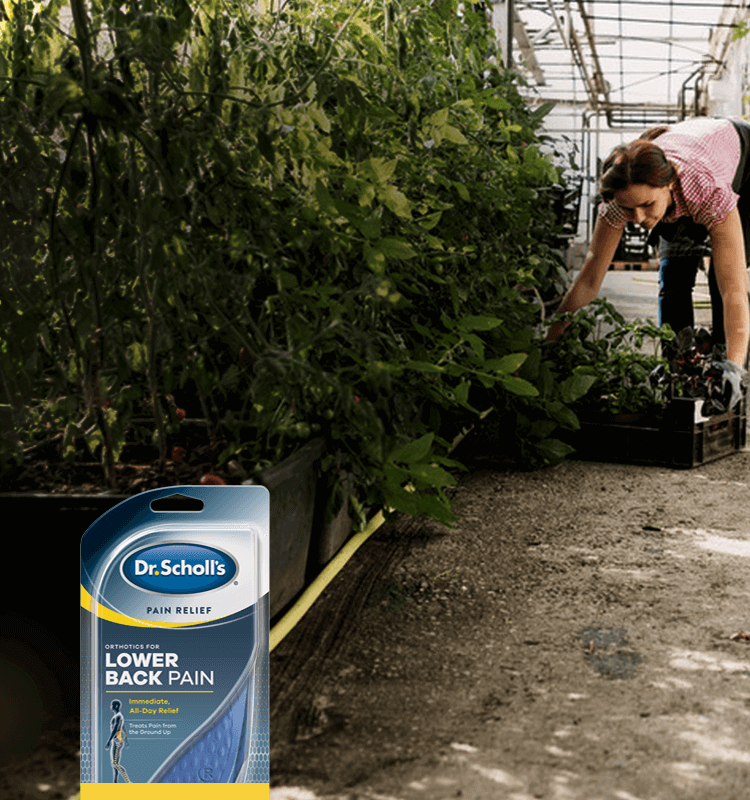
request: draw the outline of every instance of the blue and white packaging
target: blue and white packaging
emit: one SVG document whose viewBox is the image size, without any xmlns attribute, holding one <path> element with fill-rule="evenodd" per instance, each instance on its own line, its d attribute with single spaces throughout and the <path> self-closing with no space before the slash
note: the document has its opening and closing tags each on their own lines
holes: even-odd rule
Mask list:
<svg viewBox="0 0 750 800">
<path fill-rule="evenodd" d="M 264 486 L 181 486 L 149 491 L 125 500 L 100 517 L 81 537 L 81 800 L 97 800 L 115 796 L 127 796 L 126 784 L 140 784 L 138 797 L 150 796 L 143 784 L 161 784 L 160 797 L 172 797 L 165 784 L 180 784 L 179 798 L 240 796 L 228 787 L 244 783 L 243 798 L 268 798 L 269 766 L 268 664 L 269 652 L 269 495 Z"/>
</svg>

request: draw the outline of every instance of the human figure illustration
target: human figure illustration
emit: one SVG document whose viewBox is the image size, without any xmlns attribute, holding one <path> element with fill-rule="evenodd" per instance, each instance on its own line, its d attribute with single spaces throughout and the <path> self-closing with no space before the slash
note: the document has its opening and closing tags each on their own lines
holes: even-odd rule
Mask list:
<svg viewBox="0 0 750 800">
<path fill-rule="evenodd" d="M 114 712 L 110 724 L 111 728 L 111 732 L 104 749 L 110 749 L 110 744 L 113 744 L 110 753 L 113 772 L 113 782 L 118 782 L 118 774 L 121 776 L 124 782 L 130 782 L 126 772 L 120 762 L 121 752 L 126 743 L 126 734 L 124 726 L 124 717 L 120 711 L 121 703 L 118 699 L 112 701 L 110 708 Z"/>
</svg>

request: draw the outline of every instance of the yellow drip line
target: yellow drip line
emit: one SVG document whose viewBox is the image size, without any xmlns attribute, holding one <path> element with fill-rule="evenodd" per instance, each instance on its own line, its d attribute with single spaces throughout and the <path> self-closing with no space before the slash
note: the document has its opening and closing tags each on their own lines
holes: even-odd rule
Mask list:
<svg viewBox="0 0 750 800">
<path fill-rule="evenodd" d="M 326 566 L 304 592 L 295 604 L 270 631 L 270 651 L 274 649 L 294 627 L 309 609 L 329 584 L 361 546 L 384 522 L 384 516 L 381 510 L 368 524 L 362 532 L 353 536 Z"/>
<path fill-rule="evenodd" d="M 348 561 L 373 533 L 379 529 L 384 522 L 383 512 L 379 511 L 369 522 L 364 530 L 350 539 L 303 593 L 297 602 L 277 624 L 270 630 L 270 652 L 276 647 L 296 625 L 333 579 L 338 574 Z M 454 439 L 449 449 L 449 453 L 453 452 L 458 445 L 467 435 L 468 431 L 462 431 Z M 492 411 L 492 407 L 479 414 L 479 419 L 485 419 Z M 409 484 L 405 488 L 413 492 L 413 487 Z"/>
</svg>

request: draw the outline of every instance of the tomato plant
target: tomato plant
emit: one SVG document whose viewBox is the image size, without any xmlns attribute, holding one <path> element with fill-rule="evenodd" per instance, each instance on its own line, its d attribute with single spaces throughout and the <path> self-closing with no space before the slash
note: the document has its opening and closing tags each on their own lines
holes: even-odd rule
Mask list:
<svg viewBox="0 0 750 800">
<path fill-rule="evenodd" d="M 227 440 L 219 460 L 235 459 L 249 475 L 277 462 L 313 436 L 325 436 L 362 507 L 378 504 L 450 522 L 450 442 L 491 403 L 534 409 L 547 392 L 527 333 L 541 320 L 540 297 L 558 290 L 565 278 L 552 208 L 545 193 L 561 176 L 537 145 L 544 110 L 529 112 L 517 91 L 514 76 L 497 64 L 494 33 L 482 7 L 452 2 L 294 3 L 261 13 L 236 0 L 168 0 L 150 11 L 106 0 L 91 6 L 71 0 L 72 32 L 66 32 L 60 2 L 40 4 L 19 0 L 0 32 L 0 122 L 9 134 L 0 143 L 3 237 L 0 243 L 0 372 L 6 417 L 0 462 L 22 459 L 28 448 L 51 439 L 62 457 L 76 459 L 84 442 L 101 461 L 109 481 L 126 440 L 152 435 L 163 466 L 173 451 L 172 433 L 189 418 L 203 417 L 216 441 Z M 553 413 L 565 419 L 565 400 L 556 398 Z M 536 453 L 551 445 L 542 434 L 535 439 Z"/>
<path fill-rule="evenodd" d="M 570 323 L 562 337 L 550 350 L 550 360 L 557 372 L 591 376 L 591 390 L 575 404 L 576 414 L 633 414 L 658 411 L 667 403 L 671 396 L 666 389 L 666 384 L 650 379 L 655 370 L 669 366 L 663 351 L 676 339 L 669 325 L 659 326 L 650 321 L 635 321 L 628 324 L 612 304 L 603 299 L 597 299 L 586 308 L 566 317 Z"/>
</svg>

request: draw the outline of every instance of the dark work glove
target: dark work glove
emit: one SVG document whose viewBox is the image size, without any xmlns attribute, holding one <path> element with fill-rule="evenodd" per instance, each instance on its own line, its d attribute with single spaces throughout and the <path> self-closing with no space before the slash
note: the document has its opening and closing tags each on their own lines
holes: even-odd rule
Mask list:
<svg viewBox="0 0 750 800">
<path fill-rule="evenodd" d="M 668 376 L 665 364 L 662 363 L 657 365 L 649 374 L 649 382 L 652 388 L 656 388 L 661 385 L 665 385 L 668 381 Z"/>
<path fill-rule="evenodd" d="M 744 387 L 748 385 L 748 373 L 734 362 L 726 360 L 719 362 L 714 362 L 711 367 L 710 373 L 713 378 L 709 385 L 707 404 L 709 413 L 724 413 L 734 408 L 742 398 Z"/>
</svg>

